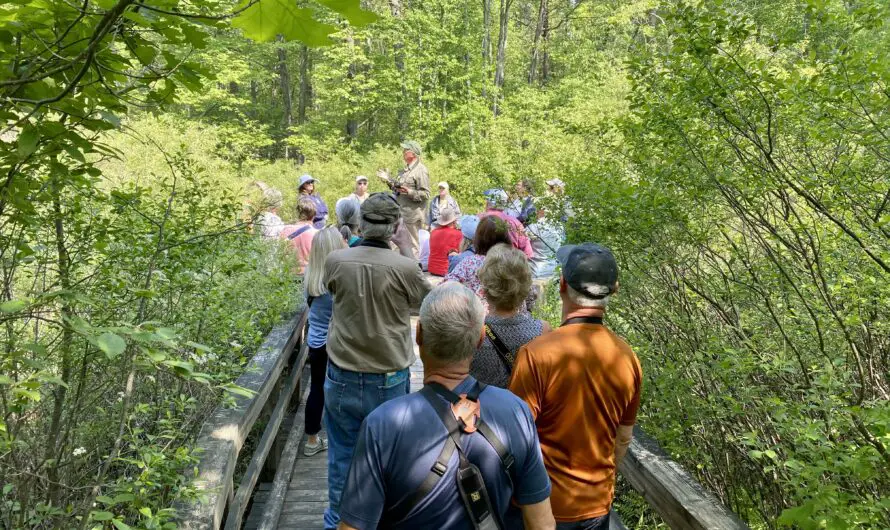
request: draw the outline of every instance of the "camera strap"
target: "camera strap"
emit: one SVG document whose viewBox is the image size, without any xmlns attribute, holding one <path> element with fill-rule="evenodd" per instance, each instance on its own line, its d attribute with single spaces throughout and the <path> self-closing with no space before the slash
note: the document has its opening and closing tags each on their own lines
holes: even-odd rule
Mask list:
<svg viewBox="0 0 890 530">
<path fill-rule="evenodd" d="M 502 363 L 506 369 L 509 375 L 512 371 L 515 360 L 513 353 L 509 349 L 490 325 L 486 324 L 484 328 L 485 335 L 492 344 Z"/>
<path fill-rule="evenodd" d="M 457 449 L 459 465 L 456 475 L 458 490 L 474 528 L 481 530 L 498 530 L 502 528 L 487 492 L 481 472 L 467 457 L 460 443 L 461 432 L 471 434 L 477 431 L 494 448 L 510 481 L 514 459 L 495 432 L 482 420 L 477 398 L 486 386 L 478 381 L 468 393 L 460 396 L 436 383 L 426 384 L 420 393 L 430 404 L 437 413 L 448 432 L 444 445 L 429 474 L 414 493 L 387 511 L 386 520 L 395 523 L 403 520 L 433 489 L 448 469 L 448 463 Z"/>
</svg>

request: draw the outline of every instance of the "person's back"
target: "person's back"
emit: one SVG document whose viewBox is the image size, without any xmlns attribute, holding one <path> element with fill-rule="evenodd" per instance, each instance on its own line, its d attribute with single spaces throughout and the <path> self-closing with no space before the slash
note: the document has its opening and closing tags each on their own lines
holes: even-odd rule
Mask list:
<svg viewBox="0 0 890 530">
<path fill-rule="evenodd" d="M 366 239 L 356 247 L 338 250 L 330 254 L 326 263 L 326 275 L 328 288 L 334 297 L 334 314 L 328 339 L 328 355 L 340 368 L 360 372 L 384 373 L 408 367 L 414 360 L 410 329 L 410 311 L 418 307 L 429 288 L 416 261 L 402 256 L 391 250 L 388 244 Z"/>
<path fill-rule="evenodd" d="M 428 269 L 430 273 L 439 276 L 445 276 L 448 272 L 449 265 L 448 252 L 459 247 L 463 239 L 463 235 L 461 231 L 451 225 L 434 228 L 430 234 L 429 247 L 429 256 Z"/>
<path fill-rule="evenodd" d="M 509 389 L 528 404 L 535 419 L 547 468 L 553 485 L 552 505 L 554 516 L 561 528 L 600 528 L 594 524 L 606 524 L 613 497 L 616 468 L 626 451 L 639 406 L 642 382 L 642 370 L 638 359 L 626 342 L 601 323 L 609 297 L 617 291 L 617 266 L 610 251 L 597 245 L 585 244 L 563 247 L 556 254 L 563 267 L 559 288 L 563 304 L 563 326 L 534 340 L 519 350 L 514 367 Z"/>
<path fill-rule="evenodd" d="M 380 520 L 379 526 L 370 523 L 367 528 L 461 530 L 473 528 L 466 514 L 456 486 L 457 454 L 453 455 L 446 471 L 430 494 L 420 502 L 400 521 L 387 520 L 387 514 L 411 497 L 425 479 L 440 453 L 448 434 L 437 413 L 421 394 L 413 393 L 384 403 L 369 415 L 363 425 L 357 449 L 358 455 L 369 454 L 372 458 L 355 458 L 348 477 L 340 510 L 342 519 L 359 529 L 354 522 Z M 519 477 L 514 488 L 495 450 L 480 434 L 462 434 L 459 438 L 469 460 L 479 468 L 485 478 L 488 492 L 499 519 L 515 522 L 522 519 L 510 500 L 514 496 L 521 505 L 539 502 L 548 496 L 549 492 L 545 471 L 536 464 L 538 448 L 534 422 L 526 405 L 514 395 L 504 389 L 488 386 L 479 396 L 482 420 L 493 429 L 515 459 L 514 468 Z M 476 381 L 470 376 L 454 389 L 456 394 L 468 393 Z M 367 453 L 358 450 L 365 443 Z M 445 407 L 448 403 L 437 396 Z"/>
</svg>

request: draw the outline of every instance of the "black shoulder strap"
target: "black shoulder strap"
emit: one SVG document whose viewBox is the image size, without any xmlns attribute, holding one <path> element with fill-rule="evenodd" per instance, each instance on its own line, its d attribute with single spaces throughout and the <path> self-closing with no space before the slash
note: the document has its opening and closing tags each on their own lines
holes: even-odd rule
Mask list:
<svg viewBox="0 0 890 530">
<path fill-rule="evenodd" d="M 448 469 L 448 463 L 458 446 L 457 438 L 461 432 L 461 428 L 451 412 L 450 408 L 435 396 L 440 395 L 449 402 L 456 403 L 460 397 L 439 384 L 426 384 L 419 393 L 423 396 L 437 413 L 448 431 L 448 435 L 440 453 L 430 472 L 415 492 L 410 496 L 386 511 L 386 520 L 392 524 L 402 521 L 411 511 L 418 504 L 432 491 L 438 482 Z M 481 434 L 497 453 L 508 477 L 512 481 L 514 458 L 494 431 L 479 417 L 476 424 L 477 431 Z M 477 401 L 479 396 L 486 387 L 483 383 L 478 382 L 467 394 L 467 398 L 473 401 Z"/>
<path fill-rule="evenodd" d="M 484 327 L 485 333 L 487 337 L 494 347 L 506 369 L 507 369 L 508 373 L 512 372 L 513 367 L 515 360 L 514 356 L 490 325 L 486 324 Z"/>
<path fill-rule="evenodd" d="M 449 432 L 447 436 L 443 447 L 436 461 L 431 468 L 430 472 L 415 492 L 386 511 L 386 519 L 394 524 L 403 520 L 411 511 L 416 506 L 432 491 L 439 480 L 448 471 L 448 464 L 457 446 L 454 433 L 458 433 L 460 428 L 452 414 L 443 406 L 436 396 L 436 391 L 428 385 L 423 387 L 420 393 L 439 415 Z"/>
</svg>

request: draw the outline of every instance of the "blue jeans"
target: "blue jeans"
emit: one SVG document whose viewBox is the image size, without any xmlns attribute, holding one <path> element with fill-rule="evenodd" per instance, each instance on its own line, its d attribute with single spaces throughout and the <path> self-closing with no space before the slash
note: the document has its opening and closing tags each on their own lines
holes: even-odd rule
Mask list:
<svg viewBox="0 0 890 530">
<path fill-rule="evenodd" d="M 561 522 L 557 523 L 556 528 L 558 530 L 607 530 L 609 526 L 610 513 L 603 516 L 585 520 L 572 522 Z"/>
<path fill-rule="evenodd" d="M 329 444 L 328 463 L 329 505 L 324 514 L 324 529 L 329 530 L 336 529 L 340 519 L 339 512 L 340 501 L 362 422 L 366 416 L 378 406 L 391 399 L 407 394 L 410 387 L 410 374 L 408 368 L 387 374 L 363 373 L 343 370 L 330 361 L 327 368 L 327 376 L 324 383 L 324 421 Z"/>
</svg>

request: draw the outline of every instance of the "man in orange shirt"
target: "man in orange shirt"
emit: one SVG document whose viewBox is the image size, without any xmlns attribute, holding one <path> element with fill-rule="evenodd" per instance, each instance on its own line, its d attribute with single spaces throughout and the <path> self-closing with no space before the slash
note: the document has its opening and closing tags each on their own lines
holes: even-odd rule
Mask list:
<svg viewBox="0 0 890 530">
<path fill-rule="evenodd" d="M 616 470 L 629 445 L 640 402 L 642 371 L 639 361 L 627 343 L 602 324 L 602 319 L 610 298 L 618 290 L 618 266 L 610 250 L 596 243 L 562 246 L 557 252 L 557 259 L 562 266 L 560 285 L 563 324 L 553 332 L 540 336 L 519 350 L 514 366 L 509 389 L 528 404 L 535 419 L 546 467 L 552 483 L 551 503 L 558 529 L 607 529 L 613 496 Z"/>
</svg>

